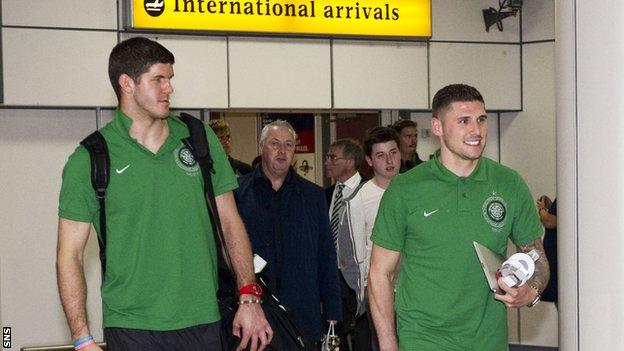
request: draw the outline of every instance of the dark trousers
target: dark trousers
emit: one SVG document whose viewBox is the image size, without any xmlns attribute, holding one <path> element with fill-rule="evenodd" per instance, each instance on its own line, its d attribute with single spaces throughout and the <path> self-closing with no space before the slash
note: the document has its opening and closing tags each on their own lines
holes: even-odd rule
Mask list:
<svg viewBox="0 0 624 351">
<path fill-rule="evenodd" d="M 221 333 L 221 321 L 214 323 L 196 326 L 183 329 L 168 331 L 157 331 L 122 328 L 104 328 L 104 334 L 108 351 L 174 351 L 178 350 L 183 351 L 222 351 L 226 350 Z"/>
<path fill-rule="evenodd" d="M 360 316 L 356 316 L 357 308 L 357 296 L 355 291 L 350 288 L 342 276 L 340 274 L 341 286 L 341 297 L 343 309 L 343 321 L 337 324 L 336 332 L 340 339 L 340 351 L 368 351 L 372 350 L 371 344 L 372 340 L 372 335 L 371 330 L 372 324 L 367 313 L 365 313 Z M 348 339 L 349 335 L 351 340 L 350 345 Z"/>
</svg>

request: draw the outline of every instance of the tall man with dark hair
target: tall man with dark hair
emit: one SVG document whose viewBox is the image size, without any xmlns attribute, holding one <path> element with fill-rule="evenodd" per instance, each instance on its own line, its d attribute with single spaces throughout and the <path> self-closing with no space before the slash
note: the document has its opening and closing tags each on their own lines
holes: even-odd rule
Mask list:
<svg viewBox="0 0 624 351">
<path fill-rule="evenodd" d="M 417 153 L 417 147 L 418 135 L 417 124 L 415 121 L 404 119 L 399 119 L 391 127 L 398 133 L 400 142 L 401 162 L 400 174 L 407 171 L 424 162 L 419 157 Z"/>
<path fill-rule="evenodd" d="M 110 179 L 106 199 L 106 265 L 101 290 L 104 318 L 104 332 L 108 350 L 222 350 L 222 341 L 219 310 L 217 303 L 216 249 L 203 191 L 203 181 L 198 164 L 181 140 L 190 136 L 186 125 L 169 111 L 169 98 L 173 91 L 173 54 L 157 42 L 137 36 L 121 42 L 112 50 L 109 60 L 109 76 L 119 102 L 113 121 L 100 130 L 107 143 L 110 157 Z M 92 342 L 86 315 L 86 290 L 83 253 L 92 223 L 99 232 L 97 200 L 90 182 L 91 166 L 88 151 L 80 145 L 69 159 L 63 171 L 63 182 L 60 195 L 57 258 L 57 271 L 60 296 L 74 343 L 82 350 L 101 350 Z M 236 179 L 214 133 L 206 127 L 207 141 L 210 146 L 214 170 L 212 180 L 227 247 L 240 288 L 255 282 L 249 240 L 237 210 L 232 192 L 237 186 Z M 236 314 L 233 333 L 242 338 L 239 350 L 248 345 L 253 350 L 262 350 L 271 341 L 272 331 L 259 305 L 254 303 L 241 304 Z M 254 295 L 242 294 L 240 300 L 254 299 Z"/>
<path fill-rule="evenodd" d="M 235 192 L 236 202 L 249 233 L 254 252 L 268 262 L 264 275 L 268 280 L 271 289 L 292 312 L 295 321 L 309 341 L 318 342 L 326 327 L 326 321 L 337 321 L 341 319 L 341 307 L 336 256 L 331 239 L 327 209 L 322 188 L 298 175 L 292 167 L 296 142 L 296 135 L 291 125 L 282 119 L 266 125 L 261 132 L 259 147 L 261 162 L 252 172 L 240 178 L 240 186 Z"/>
<path fill-rule="evenodd" d="M 435 94 L 432 105 L 432 132 L 440 139 L 441 149 L 434 154 L 434 158 L 410 172 L 397 176 L 386 190 L 380 206 L 372 236 L 373 246 L 369 282 L 369 293 L 374 321 L 382 350 L 508 350 L 506 307 L 531 306 L 538 302 L 549 276 L 548 264 L 540 238 L 543 232 L 530 192 L 522 178 L 514 171 L 482 156 L 487 138 L 487 117 L 483 98 L 475 88 L 460 83 L 444 87 Z M 539 255 L 534 276 L 527 284 L 517 288 L 507 286 L 500 278 L 498 283 L 504 294 L 491 294 L 471 243 L 475 240 L 503 256 L 506 252 L 508 238 L 512 240 L 524 253 L 535 249 Z M 391 278 L 401 255 L 402 259 L 395 295 Z M 395 335 L 395 309 L 398 339 Z"/>
</svg>

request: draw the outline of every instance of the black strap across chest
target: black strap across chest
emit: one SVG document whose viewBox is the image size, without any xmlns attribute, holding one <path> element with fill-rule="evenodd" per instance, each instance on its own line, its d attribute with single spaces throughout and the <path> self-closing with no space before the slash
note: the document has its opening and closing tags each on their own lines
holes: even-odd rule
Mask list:
<svg viewBox="0 0 624 351">
<path fill-rule="evenodd" d="M 201 170 L 203 180 L 206 203 L 211 220 L 214 238 L 218 249 L 219 274 L 225 274 L 229 280 L 233 279 L 229 257 L 227 253 L 217 208 L 211 176 L 214 172 L 213 163 L 206 137 L 206 133 L 204 125 L 200 120 L 186 113 L 181 113 L 180 118 L 186 125 L 189 130 L 189 137 L 181 140 L 192 153 Z M 100 258 L 102 266 L 102 273 L 104 277 L 106 265 L 106 213 L 105 204 L 106 190 L 109 184 L 111 163 L 107 143 L 100 131 L 95 131 L 80 142 L 89 152 L 91 163 L 91 181 L 99 206 L 99 226 L 98 239 Z"/>
</svg>

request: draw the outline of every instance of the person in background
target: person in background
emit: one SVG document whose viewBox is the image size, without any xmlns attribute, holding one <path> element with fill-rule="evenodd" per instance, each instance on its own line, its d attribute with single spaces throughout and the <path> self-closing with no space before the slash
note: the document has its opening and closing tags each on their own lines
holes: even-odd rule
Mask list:
<svg viewBox="0 0 624 351">
<path fill-rule="evenodd" d="M 455 83 L 439 90 L 432 100 L 432 133 L 438 137 L 441 147 L 430 161 L 394 178 L 383 195 L 372 234 L 373 245 L 368 285 L 371 310 L 381 350 L 508 350 L 507 307 L 534 306 L 548 281 L 549 271 L 541 240 L 543 232 L 529 189 L 518 173 L 483 156 L 488 130 L 484 99 L 474 87 Z M 474 250 L 473 241 L 479 242 L 501 255 L 505 255 L 509 238 L 524 252 L 536 251 L 538 256 L 533 277 L 521 287 L 508 287 L 500 277 L 498 284 L 503 293 L 492 294 Z M 400 271 L 394 292 L 393 275 L 401 257 Z"/>
<path fill-rule="evenodd" d="M 419 157 L 416 151 L 417 147 L 418 137 L 417 123 L 415 121 L 404 119 L 399 119 L 391 127 L 399 134 L 401 158 L 401 165 L 400 174 L 407 171 L 424 162 Z"/>
<path fill-rule="evenodd" d="M 261 164 L 261 159 L 262 159 L 261 155 L 257 155 L 252 161 L 251 167 L 254 168 Z"/>
<path fill-rule="evenodd" d="M 347 196 L 362 182 L 362 177 L 358 170 L 362 165 L 364 157 L 361 145 L 358 141 L 350 138 L 337 140 L 329 146 L 329 150 L 325 157 L 325 167 L 327 176 L 335 181 L 333 185 L 325 189 L 327 203 L 330 209 L 330 218 L 337 193 L 336 189 L 337 185 L 342 184 L 343 190 L 339 197 Z"/>
<path fill-rule="evenodd" d="M 106 257 L 101 288 L 104 333 L 108 351 L 143 350 L 222 350 L 221 319 L 216 295 L 218 286 L 215 247 L 199 166 L 182 140 L 189 136 L 189 130 L 179 118 L 171 114 L 169 108 L 172 86 L 174 55 L 157 42 L 141 37 L 135 37 L 121 42 L 114 47 L 109 57 L 109 76 L 119 103 L 114 119 L 100 130 L 107 143 L 110 157 L 111 178 L 106 194 Z M 92 224 L 100 235 L 98 200 L 91 184 L 91 166 L 89 152 L 80 145 L 69 158 L 64 168 L 60 194 L 57 254 L 57 278 L 61 301 L 76 349 L 87 351 L 100 350 L 91 337 L 86 310 L 86 287 L 84 271 L 84 252 Z M 232 261 L 240 293 L 256 285 L 249 239 L 236 207 L 232 192 L 237 186 L 236 179 L 214 133 L 206 126 L 206 133 L 214 169 L 212 180 L 227 249 Z M 239 349 L 263 350 L 272 339 L 272 331 L 259 303 L 244 303 L 237 309 L 232 333 L 242 338 Z M 253 293 L 241 293 L 238 301 L 259 301 Z"/>
<path fill-rule="evenodd" d="M 222 119 L 213 119 L 209 121 L 210 128 L 211 127 L 217 136 L 228 158 L 229 162 L 237 177 L 250 173 L 252 169 L 250 165 L 239 160 L 235 159 L 231 156 L 231 130 L 228 123 Z"/>
<path fill-rule="evenodd" d="M 551 302 L 558 303 L 558 299 L 557 248 L 557 198 L 553 202 L 547 195 L 543 195 L 537 200 L 538 212 L 541 221 L 545 229 L 545 235 L 543 241 L 545 252 L 549 262 L 550 270 L 550 280 L 546 288 L 542 294 L 542 300 Z"/>
<path fill-rule="evenodd" d="M 356 293 L 357 309 L 355 314 L 356 324 L 353 346 L 352 350 L 379 350 L 368 306 L 368 300 L 366 292 L 372 245 L 370 238 L 372 232 L 382 195 L 392 179 L 399 173 L 401 160 L 398 134 L 390 127 L 376 127 L 367 131 L 364 140 L 364 147 L 365 161 L 372 167 L 374 176 L 371 180 L 362 183 L 349 197 L 345 198 L 345 211 L 339 228 L 337 249 L 340 269 L 345 282 Z"/>
<path fill-rule="evenodd" d="M 338 140 L 331 144 L 325 159 L 325 165 L 328 177 L 335 179 L 335 184 L 326 189 L 326 199 L 328 203 L 330 224 L 334 245 L 338 246 L 338 232 L 345 207 L 344 199 L 348 197 L 356 191 L 361 183 L 362 177 L 358 171 L 363 162 L 364 156 L 361 145 L 355 139 L 347 138 Z M 349 286 L 341 273 L 340 277 L 341 285 L 341 295 L 343 310 L 343 318 L 344 322 L 337 325 L 337 333 L 341 340 L 340 344 L 343 349 L 350 350 L 368 350 L 370 346 L 370 329 L 365 318 L 357 318 L 358 304 L 357 290 Z M 353 257 L 344 251 L 337 251 L 338 262 Z M 351 340 L 349 344 L 349 335 Z"/>
<path fill-rule="evenodd" d="M 289 122 L 278 120 L 268 124 L 262 129 L 259 145 L 259 152 L 262 157 L 261 163 L 250 173 L 238 179 L 241 185 L 235 192 L 235 198 L 252 243 L 253 251 L 268 262 L 264 275 L 271 289 L 290 310 L 296 323 L 310 342 L 318 342 L 326 329 L 325 322 L 341 320 L 340 286 L 335 251 L 332 242 L 326 204 L 322 188 L 298 175 L 292 167 L 296 142 L 295 132 Z"/>
</svg>

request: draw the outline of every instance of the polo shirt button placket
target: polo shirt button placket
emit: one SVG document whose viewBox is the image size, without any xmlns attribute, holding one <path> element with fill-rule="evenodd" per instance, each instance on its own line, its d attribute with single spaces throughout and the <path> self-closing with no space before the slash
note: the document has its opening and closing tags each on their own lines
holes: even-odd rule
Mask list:
<svg viewBox="0 0 624 351">
<path fill-rule="evenodd" d="M 470 211 L 469 200 L 467 189 L 467 179 L 465 178 L 460 178 L 459 183 L 458 181 L 459 202 L 460 204 L 459 208 L 461 213 L 466 213 Z"/>
</svg>

